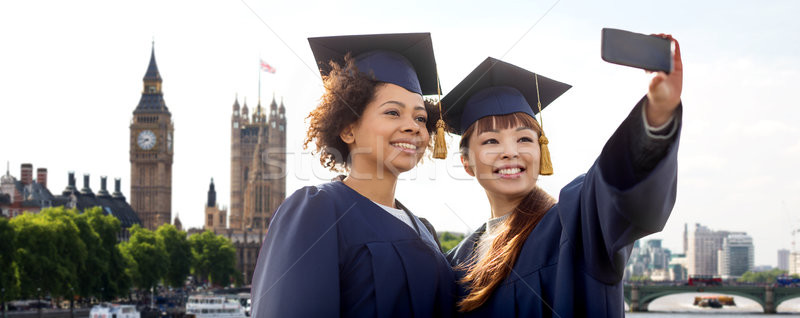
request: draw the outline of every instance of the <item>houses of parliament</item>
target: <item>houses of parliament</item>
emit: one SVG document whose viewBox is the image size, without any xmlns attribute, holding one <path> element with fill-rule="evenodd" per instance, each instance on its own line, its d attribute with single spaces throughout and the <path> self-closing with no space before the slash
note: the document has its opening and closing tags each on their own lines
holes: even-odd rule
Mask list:
<svg viewBox="0 0 800 318">
<path fill-rule="evenodd" d="M 225 222 L 227 211 L 220 209 L 216 201 L 216 190 L 212 179 L 209 187 L 206 208 L 205 229 L 227 236 L 234 244 L 237 251 L 237 268 L 243 273 L 245 283 L 249 284 L 256 265 L 260 247 L 268 228 L 271 217 L 285 198 L 286 157 L 285 153 L 286 141 L 286 128 L 285 107 L 282 100 L 279 107 L 273 96 L 268 113 L 259 102 L 251 114 L 246 102 L 240 107 L 238 98 L 234 101 L 231 120 L 231 166 L 230 213 L 227 217 L 229 224 Z"/>
<path fill-rule="evenodd" d="M 212 178 L 206 199 L 204 229 L 229 238 L 235 244 L 237 255 L 237 269 L 244 275 L 243 279 L 246 284 L 250 283 L 260 248 L 273 213 L 285 198 L 286 127 L 285 108 L 282 99 L 279 106 L 274 97 L 268 108 L 262 107 L 260 100 L 251 111 L 245 101 L 241 106 L 237 96 L 232 106 L 231 124 L 230 211 L 220 207 L 216 199 L 216 190 Z M 147 70 L 143 79 L 143 91 L 130 125 L 131 205 L 146 228 L 154 230 L 160 225 L 171 222 L 172 174 L 174 139 L 174 123 L 163 96 L 162 79 L 157 66 L 153 47 Z M 190 234 L 198 230 L 189 230 Z"/>
</svg>

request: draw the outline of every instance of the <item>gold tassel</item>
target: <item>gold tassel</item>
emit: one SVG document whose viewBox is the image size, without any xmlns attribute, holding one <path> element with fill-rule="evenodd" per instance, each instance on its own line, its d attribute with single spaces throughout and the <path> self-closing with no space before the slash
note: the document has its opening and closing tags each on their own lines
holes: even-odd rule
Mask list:
<svg viewBox="0 0 800 318">
<path fill-rule="evenodd" d="M 446 124 L 443 119 L 443 114 L 441 108 L 441 96 L 439 80 L 437 71 L 437 94 L 438 98 L 437 103 L 440 117 L 436 124 L 436 133 L 434 143 L 434 148 L 433 159 L 446 159 L 447 155 L 447 148 L 445 138 L 445 130 Z"/>
<path fill-rule="evenodd" d="M 540 157 L 540 175 L 553 175 L 553 167 L 548 146 L 549 140 L 545 137 L 543 133 L 539 138 L 540 150 L 541 148 Z"/>
<path fill-rule="evenodd" d="M 436 130 L 433 158 L 438 159 L 446 159 L 447 153 L 447 148 L 445 140 L 445 134 L 444 130 L 446 125 L 444 121 L 440 118 L 436 124 Z"/>
<path fill-rule="evenodd" d="M 540 175 L 553 175 L 553 167 L 551 159 L 548 145 L 549 141 L 545 135 L 544 132 L 543 126 L 542 107 L 539 94 L 538 79 L 538 75 L 534 74 L 536 86 L 537 98 L 537 104 L 539 111 L 540 120 L 541 136 L 539 137 L 540 151 Z"/>
</svg>

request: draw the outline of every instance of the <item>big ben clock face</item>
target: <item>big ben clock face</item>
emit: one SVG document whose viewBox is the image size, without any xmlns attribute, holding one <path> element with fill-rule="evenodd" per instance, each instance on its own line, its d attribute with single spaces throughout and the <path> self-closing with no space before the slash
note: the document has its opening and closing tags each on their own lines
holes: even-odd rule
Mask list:
<svg viewBox="0 0 800 318">
<path fill-rule="evenodd" d="M 149 150 L 153 148 L 155 146 L 156 142 L 156 137 L 154 133 L 150 130 L 145 130 L 140 132 L 137 139 L 137 143 L 140 148 L 144 150 Z"/>
</svg>

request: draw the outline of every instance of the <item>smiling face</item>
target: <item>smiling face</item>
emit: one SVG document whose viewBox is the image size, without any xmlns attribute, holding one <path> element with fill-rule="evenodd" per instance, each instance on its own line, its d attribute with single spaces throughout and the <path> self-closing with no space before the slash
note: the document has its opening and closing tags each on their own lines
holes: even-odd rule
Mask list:
<svg viewBox="0 0 800 318">
<path fill-rule="evenodd" d="M 341 139 L 349 145 L 351 160 L 351 174 L 362 174 L 361 177 L 372 178 L 377 174 L 388 173 L 395 175 L 412 169 L 422 157 L 430 140 L 430 135 L 426 126 L 428 115 L 422 97 L 418 94 L 410 92 L 397 85 L 385 83 L 378 85 L 375 89 L 374 97 L 366 106 L 362 115 L 357 122 L 344 129 L 340 135 Z"/>
<path fill-rule="evenodd" d="M 462 162 L 467 173 L 475 177 L 481 185 L 490 196 L 513 197 L 518 197 L 526 195 L 534 189 L 539 174 L 540 156 L 540 150 L 538 141 L 539 133 L 539 127 L 535 120 L 528 115 L 521 113 L 515 113 L 510 115 L 498 116 L 491 116 L 480 119 L 469 128 L 462 138 Z"/>
</svg>

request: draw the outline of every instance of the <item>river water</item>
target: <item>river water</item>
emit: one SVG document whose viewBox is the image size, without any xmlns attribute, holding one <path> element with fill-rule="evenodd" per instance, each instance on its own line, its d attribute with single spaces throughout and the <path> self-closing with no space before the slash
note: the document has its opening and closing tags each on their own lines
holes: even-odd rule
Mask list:
<svg viewBox="0 0 800 318">
<path fill-rule="evenodd" d="M 647 318 L 668 318 L 709 316 L 718 317 L 734 317 L 738 318 L 753 317 L 768 317 L 773 315 L 764 315 L 762 307 L 755 301 L 740 296 L 732 295 L 737 306 L 733 307 L 726 306 L 722 309 L 700 308 L 692 305 L 696 296 L 703 296 L 720 295 L 709 293 L 684 293 L 665 296 L 655 300 L 649 306 L 650 312 L 644 313 L 626 313 L 626 317 Z M 783 302 L 777 309 L 780 317 L 800 317 L 800 297 Z"/>
</svg>

